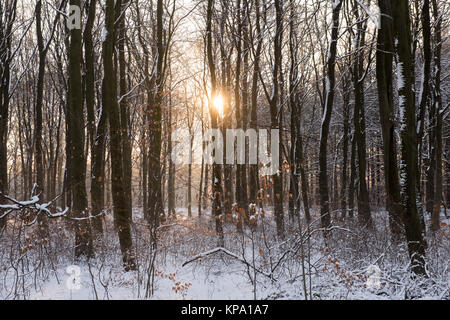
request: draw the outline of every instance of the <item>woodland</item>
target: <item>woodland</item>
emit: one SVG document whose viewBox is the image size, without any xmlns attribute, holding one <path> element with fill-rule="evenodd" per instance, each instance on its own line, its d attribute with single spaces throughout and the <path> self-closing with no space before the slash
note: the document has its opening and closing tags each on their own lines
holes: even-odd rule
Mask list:
<svg viewBox="0 0 450 320">
<path fill-rule="evenodd" d="M 350 299 L 450 299 L 450 102 L 449 2 L 435 0 L 0 0 L 0 299 Z M 208 157 L 204 154 L 218 138 L 205 139 L 212 131 L 231 141 Z M 249 160 L 256 154 L 270 156 L 273 169 L 268 175 L 265 162 Z M 244 134 L 242 141 L 230 135 L 232 128 Z M 176 161 L 179 154 L 190 161 Z"/>
</svg>

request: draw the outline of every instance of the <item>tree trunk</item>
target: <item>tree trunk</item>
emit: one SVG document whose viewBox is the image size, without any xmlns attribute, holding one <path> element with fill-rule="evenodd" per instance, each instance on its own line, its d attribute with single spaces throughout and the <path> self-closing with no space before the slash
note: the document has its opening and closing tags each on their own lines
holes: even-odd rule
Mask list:
<svg viewBox="0 0 450 320">
<path fill-rule="evenodd" d="M 123 167 L 122 140 L 120 121 L 119 107 L 117 101 L 117 82 L 113 59 L 115 43 L 115 23 L 116 17 L 114 0 L 106 0 L 105 21 L 105 37 L 103 43 L 103 56 L 104 72 L 102 96 L 103 110 L 108 114 L 110 133 L 111 180 L 114 211 L 114 216 L 116 223 L 123 260 L 125 270 L 133 270 L 136 268 L 134 256 L 132 249 L 131 226 L 131 212 L 128 211 L 128 205 L 126 191 L 123 184 L 123 178 L 124 174 Z"/>
<path fill-rule="evenodd" d="M 370 210 L 370 200 L 366 181 L 367 169 L 366 140 L 364 88 L 364 59 L 365 33 L 368 25 L 362 20 L 360 19 L 358 7 L 355 0 L 354 5 L 354 14 L 357 21 L 356 26 L 357 30 L 356 32 L 354 61 L 353 62 L 353 83 L 355 103 L 353 121 L 354 119 L 355 136 L 357 147 L 359 178 L 358 214 L 358 221 L 363 226 L 372 227 L 372 222 Z"/>
<path fill-rule="evenodd" d="M 259 66 L 260 57 L 262 49 L 262 45 L 263 37 L 261 34 L 260 17 L 260 5 L 259 0 L 255 0 L 256 27 L 256 31 L 259 36 L 257 40 L 257 46 L 256 50 L 254 54 L 254 59 L 252 81 L 251 101 L 250 124 L 250 129 L 256 130 L 258 126 L 257 121 L 258 88 Z M 250 164 L 249 169 L 249 202 L 254 205 L 257 205 L 259 201 L 262 205 L 262 199 L 258 197 L 258 179 L 259 181 L 258 164 Z M 254 146 L 249 146 L 252 148 L 258 148 L 256 145 Z"/>
<path fill-rule="evenodd" d="M 75 238 L 75 257 L 80 258 L 84 256 L 89 258 L 93 254 L 92 243 L 92 238 L 89 221 L 87 218 L 89 216 L 87 195 L 85 182 L 86 166 L 86 159 L 84 151 L 84 143 L 85 139 L 84 130 L 85 126 L 84 117 L 80 117 L 83 112 L 82 77 L 81 78 L 82 55 L 82 37 L 81 30 L 77 29 L 70 30 L 70 43 L 68 49 L 68 70 L 69 74 L 68 81 L 68 96 L 67 113 L 70 115 L 68 125 L 70 134 L 67 143 L 70 147 L 70 179 L 72 194 L 72 209 L 73 215 L 77 218 L 82 218 L 87 219 L 75 222 L 76 237 Z M 81 7 L 81 0 L 71 0 L 69 4 Z"/>
<path fill-rule="evenodd" d="M 91 220 L 92 227 L 95 234 L 102 234 L 103 228 L 101 215 L 104 207 L 104 161 L 106 130 L 106 121 L 105 113 L 100 110 L 98 114 L 98 125 L 96 128 L 95 117 L 95 60 L 94 45 L 92 33 L 96 16 L 96 0 L 91 0 L 86 3 L 87 16 L 87 20 L 83 35 L 85 51 L 85 64 L 86 68 L 85 79 L 85 101 L 87 113 L 87 129 L 91 153 L 91 196 L 92 214 L 95 218 Z"/>
<path fill-rule="evenodd" d="M 190 160 L 188 166 L 188 191 L 187 198 L 188 216 L 192 218 L 192 169 L 193 149 L 194 135 L 192 131 L 192 123 L 189 129 L 189 158 Z"/>
<path fill-rule="evenodd" d="M 207 206 L 208 192 L 209 183 L 209 179 L 208 179 L 210 175 L 209 169 L 209 165 L 207 164 L 205 164 L 204 182 L 203 191 L 203 199 L 202 204 L 203 210 L 206 210 Z"/>
<path fill-rule="evenodd" d="M 118 30 L 118 51 L 119 73 L 119 88 L 120 90 L 119 95 L 121 100 L 119 104 L 120 114 L 120 122 L 122 138 L 121 139 L 122 146 L 123 170 L 123 181 L 125 196 L 127 203 L 127 209 L 131 220 L 132 212 L 132 150 L 131 135 L 129 126 L 130 118 L 129 109 L 126 96 L 128 91 L 127 85 L 126 72 L 125 48 L 126 30 L 125 21 L 126 13 L 121 11 L 128 6 L 128 0 L 118 0 L 116 4 L 116 19 L 119 19 Z"/>
<path fill-rule="evenodd" d="M 169 126 L 168 130 L 169 134 L 168 145 L 169 162 L 168 167 L 169 165 L 168 172 L 168 216 L 173 217 L 175 216 L 175 165 L 173 161 L 171 156 L 173 148 L 172 144 L 172 140 L 170 136 L 172 132 L 172 105 L 170 102 L 170 106 L 168 112 L 168 126 Z"/>
<path fill-rule="evenodd" d="M 246 11 L 248 8 L 247 0 L 243 0 L 245 4 L 242 10 L 243 38 L 243 64 L 242 87 L 242 102 L 240 115 L 241 119 L 241 125 L 244 132 L 247 132 L 248 120 L 249 98 L 249 85 L 248 81 L 249 59 L 249 52 L 250 48 L 249 39 L 249 28 L 248 15 Z M 246 223 L 249 223 L 248 208 L 248 187 L 247 170 L 248 166 L 246 161 L 248 153 L 247 141 L 244 141 L 244 150 L 245 164 L 239 165 L 238 163 L 238 170 L 240 171 L 241 181 L 240 199 L 239 208 L 243 215 Z M 238 129 L 240 124 L 238 121 Z"/>
<path fill-rule="evenodd" d="M 421 22 L 422 24 L 424 60 L 423 75 L 420 92 L 419 99 L 418 133 L 418 170 L 417 175 L 418 187 L 418 191 L 420 194 L 420 183 L 423 154 L 423 140 L 425 121 L 425 114 L 427 107 L 431 118 L 433 114 L 433 107 L 430 103 L 430 85 L 431 59 L 430 10 L 430 4 L 429 0 L 424 0 L 422 3 Z M 433 158 L 436 156 L 433 154 L 434 148 L 429 149 L 430 154 L 428 167 L 426 171 L 427 175 L 426 192 L 426 203 L 425 208 L 428 213 L 432 212 L 434 196 L 434 171 Z M 433 139 L 433 132 L 430 132 L 430 139 Z"/>
<path fill-rule="evenodd" d="M 35 9 L 36 21 L 36 35 L 38 47 L 39 64 L 36 90 L 35 113 L 34 143 L 35 151 L 35 161 L 36 183 L 37 187 L 36 192 L 40 193 L 40 201 L 45 202 L 46 200 L 45 188 L 44 159 L 42 141 L 43 130 L 42 117 L 42 113 L 45 73 L 46 63 L 46 59 L 49 47 L 54 35 L 56 26 L 59 16 L 59 12 L 57 13 L 51 30 L 49 39 L 44 43 L 42 27 L 42 0 L 37 0 Z M 43 215 L 39 215 L 38 220 L 39 232 L 41 233 L 41 237 L 48 237 L 48 225 L 47 220 L 43 218 Z M 58 9 L 61 10 L 66 1 L 62 1 Z"/>
<path fill-rule="evenodd" d="M 348 194 L 348 203 L 349 217 L 353 219 L 354 213 L 354 205 L 355 191 L 356 169 L 356 141 L 354 135 L 354 133 L 352 133 L 351 140 L 351 148 L 350 169 L 349 191 Z"/>
<path fill-rule="evenodd" d="M 385 0 L 378 0 L 381 14 L 381 27 L 378 31 L 376 60 L 377 58 L 376 71 L 378 95 L 379 108 L 383 142 L 383 154 L 386 197 L 386 206 L 389 213 L 389 219 L 391 231 L 394 240 L 398 240 L 402 232 L 403 225 L 401 220 L 402 204 L 401 206 L 400 187 L 397 160 L 397 142 L 395 132 L 393 89 L 392 70 L 394 49 L 393 46 L 393 28 L 391 16 L 392 16 L 390 2 Z"/>
<path fill-rule="evenodd" d="M 271 130 L 280 130 L 281 98 L 280 100 L 279 76 L 281 72 L 282 62 L 282 42 L 283 34 L 282 36 L 283 25 L 282 21 L 283 15 L 283 8 L 282 1 L 278 0 L 275 0 L 276 22 L 276 28 L 274 40 L 274 64 L 272 77 L 273 81 L 272 95 L 269 102 L 271 119 Z M 283 237 L 284 235 L 284 223 L 283 200 L 283 185 L 281 169 L 280 167 L 279 171 L 272 175 L 273 186 L 272 187 L 273 191 L 274 213 L 278 236 Z M 279 164 L 282 165 L 281 156 L 281 140 L 280 138 L 279 151 Z"/>
<path fill-rule="evenodd" d="M 241 0 L 237 0 L 236 8 L 237 12 L 237 31 L 236 38 L 237 36 L 236 51 L 237 51 L 236 58 L 235 85 L 234 89 L 235 99 L 235 108 L 236 122 L 239 128 L 242 122 L 242 111 L 243 109 L 241 101 L 241 76 L 242 46 L 242 34 L 243 24 L 242 15 L 241 11 L 243 11 L 241 4 Z M 244 217 L 241 216 L 242 205 L 244 201 L 243 196 L 243 165 L 237 163 L 236 175 L 236 179 L 235 192 L 237 204 L 238 205 L 237 212 L 238 217 L 237 230 L 242 233 L 243 227 L 242 221 Z M 233 147 L 236 151 L 236 149 L 233 142 Z"/>
<path fill-rule="evenodd" d="M 0 17 L 4 17 L 5 20 L 0 24 L 0 194 L 8 194 L 8 175 L 7 148 L 8 132 L 9 110 L 10 93 L 9 90 L 11 74 L 10 71 L 10 65 L 12 57 L 11 50 L 12 34 L 12 30 L 16 14 L 17 1 L 7 2 L 6 7 L 0 7 Z M 0 219 L 0 230 L 6 226 L 6 218 Z M 3 204 L 7 200 L 0 196 L 0 204 Z M 0 215 L 2 214 L 2 210 L 0 210 Z"/>
<path fill-rule="evenodd" d="M 299 130 L 300 124 L 300 119 L 298 116 L 298 103 L 297 98 L 298 80 L 298 71 L 297 58 L 298 54 L 297 37 L 296 29 L 294 25 L 294 20 L 296 20 L 296 15 L 292 0 L 289 3 L 290 9 L 289 32 L 289 56 L 290 60 L 289 83 L 289 105 L 291 114 L 290 119 L 290 168 L 289 205 L 289 216 L 290 222 L 293 222 L 296 215 L 300 215 L 300 201 L 299 182 L 298 180 L 300 168 L 298 152 L 299 153 L 297 140 L 299 139 L 300 134 Z"/>
<path fill-rule="evenodd" d="M 104 208 L 105 204 L 105 152 L 107 128 L 107 122 L 108 122 L 106 110 L 100 109 L 98 117 L 98 124 L 96 129 L 95 140 L 91 155 L 92 162 L 91 169 L 91 189 L 92 215 L 95 217 L 92 221 L 93 228 L 95 233 L 99 234 L 103 234 L 102 212 Z"/>
<path fill-rule="evenodd" d="M 207 177 L 205 177 L 205 160 L 202 156 L 202 160 L 200 172 L 199 192 L 198 203 L 198 217 L 200 218 L 202 215 L 202 205 L 203 197 L 207 196 L 203 193 L 203 188 L 204 180 L 207 180 Z M 204 100 L 202 100 L 201 103 L 201 124 L 202 138 L 204 135 L 205 130 L 204 121 Z M 204 151 L 204 142 L 202 142 L 202 155 Z M 169 191 L 170 193 L 170 188 Z"/>
<path fill-rule="evenodd" d="M 423 228 L 417 207 L 417 140 L 415 105 L 415 100 L 414 93 L 411 89 L 414 84 L 414 77 L 411 71 L 414 69 L 413 58 L 411 52 L 411 39 L 409 9 L 407 0 L 398 0 L 392 8 L 394 28 L 397 42 L 397 48 L 398 62 L 397 66 L 398 80 L 399 105 L 401 117 L 401 125 L 400 134 L 402 139 L 401 150 L 401 161 L 400 172 L 403 179 L 402 184 L 403 214 L 409 253 L 411 260 L 411 267 L 414 273 L 424 275 L 426 275 L 425 268 L 425 249 L 426 245 Z"/>
<path fill-rule="evenodd" d="M 216 225 L 216 232 L 218 236 L 218 246 L 224 246 L 223 222 L 222 209 L 222 200 L 223 198 L 221 166 L 215 162 L 212 165 L 213 170 L 212 179 L 212 195 L 213 199 L 212 208 L 212 215 L 214 216 Z M 211 80 L 211 85 L 212 89 L 211 94 L 212 98 L 216 94 L 217 88 L 217 84 L 212 42 L 212 20 L 214 5 L 214 0 L 208 0 L 207 6 L 206 33 L 206 48 L 208 64 Z M 218 129 L 218 112 L 210 103 L 209 107 L 211 118 L 211 125 L 212 129 Z"/>
<path fill-rule="evenodd" d="M 339 23 L 339 16 L 343 1 L 339 0 L 335 3 L 333 3 L 332 22 L 332 29 L 327 64 L 327 83 L 324 89 L 325 91 L 325 99 L 323 107 L 323 115 L 320 134 L 319 172 L 319 188 L 320 192 L 321 220 L 322 227 L 326 228 L 330 227 L 331 221 L 328 186 L 327 161 L 327 149 L 329 130 L 332 112 L 335 88 L 335 66 L 337 50 L 338 31 Z"/>
<path fill-rule="evenodd" d="M 434 180 L 435 186 L 432 212 L 431 219 L 431 228 L 434 232 L 440 229 L 440 214 L 442 198 L 442 156 L 443 152 L 442 133 L 443 107 L 441 92 L 441 60 L 442 38 L 441 34 L 442 22 L 442 17 L 439 12 L 438 6 L 436 0 L 432 0 L 433 10 L 433 14 L 435 21 L 435 25 L 434 42 L 435 42 L 433 58 L 434 62 L 433 87 L 433 97 L 432 102 L 434 105 L 434 118 L 430 125 L 435 128 L 433 136 L 435 145 L 434 152 L 435 164 L 431 163 L 429 167 L 434 167 Z"/>
<path fill-rule="evenodd" d="M 164 75 L 163 74 L 163 65 L 165 54 L 165 50 L 163 42 L 163 19 L 164 9 L 162 0 L 158 0 L 157 5 L 157 28 L 156 32 L 157 54 L 156 68 L 154 78 L 154 83 L 155 87 L 149 94 L 148 112 L 149 118 L 148 126 L 150 142 L 149 155 L 148 202 L 148 217 L 150 226 L 154 231 L 159 225 L 161 219 L 164 215 L 162 200 L 162 174 L 161 161 L 162 139 L 162 108 Z"/>
<path fill-rule="evenodd" d="M 348 164 L 348 152 L 350 124 L 349 122 L 350 114 L 350 80 L 347 76 L 343 80 L 343 148 L 342 153 L 343 151 L 342 171 L 341 202 L 342 217 L 345 218 L 347 214 L 347 194 L 348 188 L 347 184 L 348 176 L 347 172 Z"/>
</svg>

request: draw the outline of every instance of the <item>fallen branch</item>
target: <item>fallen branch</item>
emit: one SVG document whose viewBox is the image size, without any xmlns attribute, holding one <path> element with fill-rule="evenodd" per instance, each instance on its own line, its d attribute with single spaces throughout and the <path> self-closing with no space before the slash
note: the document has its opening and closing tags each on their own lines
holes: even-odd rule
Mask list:
<svg viewBox="0 0 450 320">
<path fill-rule="evenodd" d="M 245 259 L 240 257 L 233 253 L 222 247 L 218 247 L 216 248 L 205 252 L 195 256 L 191 259 L 187 261 L 182 264 L 182 267 L 185 267 L 186 265 L 203 258 L 216 253 L 221 252 L 235 259 L 251 268 L 257 272 L 273 280 L 275 280 L 272 273 L 267 273 L 261 270 L 260 270 L 246 261 Z"/>
</svg>

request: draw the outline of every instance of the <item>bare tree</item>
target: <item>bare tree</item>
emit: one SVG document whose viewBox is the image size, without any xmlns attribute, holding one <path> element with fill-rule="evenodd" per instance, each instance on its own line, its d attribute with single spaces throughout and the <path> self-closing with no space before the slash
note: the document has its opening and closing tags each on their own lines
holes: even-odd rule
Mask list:
<svg viewBox="0 0 450 320">
<path fill-rule="evenodd" d="M 221 182 L 222 178 L 221 166 L 215 162 L 212 165 L 212 194 L 213 198 L 212 209 L 212 214 L 215 220 L 216 228 L 216 232 L 218 236 L 218 246 L 224 246 L 224 240 L 222 220 L 222 209 L 223 191 Z M 211 81 L 211 97 L 214 97 L 217 92 L 217 87 L 216 70 L 213 53 L 212 32 L 212 20 L 214 8 L 214 0 L 208 0 L 206 16 L 206 46 L 207 60 Z M 219 115 L 217 110 L 212 106 L 212 99 L 209 99 L 209 108 L 211 119 L 211 129 L 218 129 L 218 119 Z"/>
<path fill-rule="evenodd" d="M 353 118 L 355 131 L 354 132 L 357 148 L 359 176 L 358 183 L 359 187 L 358 202 L 358 218 L 361 224 L 370 227 L 372 226 L 372 218 L 371 220 L 369 197 L 366 180 L 367 155 L 365 115 L 364 82 L 365 77 L 364 60 L 364 51 L 367 26 L 368 19 L 364 19 L 360 16 L 358 3 L 354 0 L 353 5 L 353 12 L 356 20 L 356 24 L 354 56 L 352 75 L 355 102 Z"/>
<path fill-rule="evenodd" d="M 392 14 L 390 2 L 383 0 L 379 0 L 378 3 L 380 9 L 381 17 L 377 40 L 377 62 L 376 69 L 379 110 L 383 141 L 383 152 L 386 199 L 386 205 L 389 212 L 391 231 L 395 239 L 398 238 L 402 231 L 400 185 L 398 175 L 398 169 L 396 156 L 397 152 L 397 141 L 395 133 L 394 105 L 393 84 L 392 71 L 394 52 L 393 26 L 391 18 Z"/>
<path fill-rule="evenodd" d="M 327 80 L 325 90 L 325 98 L 323 108 L 323 118 L 321 126 L 320 143 L 319 166 L 320 166 L 319 173 L 320 204 L 321 206 L 321 222 L 323 227 L 328 228 L 331 222 L 331 216 L 329 200 L 327 167 L 327 148 L 330 122 L 331 120 L 335 88 L 335 70 L 337 46 L 339 21 L 339 16 L 342 5 L 342 1 L 340 0 L 336 2 L 333 2 L 332 23 L 331 38 L 329 46 L 329 50 L 327 64 Z"/>
<path fill-rule="evenodd" d="M 113 57 L 115 45 L 116 33 L 115 23 L 116 17 L 115 4 L 113 0 L 107 0 L 105 10 L 105 27 L 103 43 L 103 59 L 104 73 L 102 91 L 102 98 L 103 110 L 108 114 L 110 133 L 110 148 L 112 177 L 112 191 L 114 207 L 114 216 L 119 237 L 120 245 L 122 253 L 124 266 L 126 270 L 132 270 L 136 268 L 134 255 L 132 249 L 131 227 L 130 225 L 132 217 L 129 211 L 128 201 L 125 188 L 122 182 L 124 174 L 123 167 L 122 138 L 120 122 L 120 115 L 117 97 L 117 83 L 116 72 L 114 66 Z"/>
<path fill-rule="evenodd" d="M 84 130 L 85 126 L 84 117 L 78 116 L 83 113 L 83 102 L 81 69 L 82 63 L 82 37 L 81 30 L 75 28 L 70 31 L 70 43 L 68 47 L 68 96 L 66 118 L 69 133 L 66 143 L 71 147 L 70 158 L 66 161 L 70 163 L 70 169 L 69 173 L 70 177 L 72 196 L 72 202 L 71 207 L 73 215 L 78 218 L 84 218 L 89 216 L 87 195 L 86 190 L 86 159 L 84 149 L 84 143 L 85 139 Z M 78 259 L 83 256 L 88 257 L 92 256 L 93 252 L 90 225 L 88 220 L 79 220 L 75 225 L 75 255 Z M 81 7 L 81 0 L 71 0 L 70 4 L 76 6 Z"/>
<path fill-rule="evenodd" d="M 424 237 L 424 232 L 417 206 L 417 137 L 416 124 L 415 101 L 414 93 L 411 89 L 414 83 L 414 76 L 412 70 L 414 69 L 411 48 L 410 15 L 409 17 L 408 1 L 400 0 L 392 9 L 394 33 L 397 41 L 396 50 L 398 58 L 397 67 L 399 103 L 401 118 L 400 134 L 402 139 L 401 150 L 402 158 L 401 156 L 400 174 L 403 180 L 402 182 L 403 214 L 409 253 L 411 260 L 412 270 L 417 274 L 425 275 L 425 251 L 426 243 Z"/>
<path fill-rule="evenodd" d="M 6 194 L 8 191 L 8 167 L 7 148 L 8 132 L 9 110 L 10 95 L 11 63 L 13 55 L 11 44 L 12 42 L 12 30 L 16 16 L 17 0 L 6 0 L 0 2 L 0 193 Z M 4 219 L 0 219 L 0 228 L 3 228 L 6 224 Z M 0 198 L 0 204 L 3 203 L 4 199 Z"/>
</svg>

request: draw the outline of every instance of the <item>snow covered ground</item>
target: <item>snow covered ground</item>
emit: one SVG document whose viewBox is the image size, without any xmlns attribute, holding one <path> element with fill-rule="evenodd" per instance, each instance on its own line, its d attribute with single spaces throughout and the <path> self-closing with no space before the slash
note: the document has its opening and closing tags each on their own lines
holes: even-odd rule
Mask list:
<svg viewBox="0 0 450 320">
<path fill-rule="evenodd" d="M 258 227 L 254 232 L 248 227 L 243 234 L 236 233 L 236 227 L 230 222 L 225 225 L 225 250 L 215 250 L 217 242 L 213 224 L 209 216 L 188 218 L 185 210 L 179 209 L 177 213 L 177 220 L 168 222 L 161 230 L 156 253 L 150 244 L 147 230 L 139 212 L 135 212 L 134 242 L 138 271 L 124 272 L 121 263 L 121 257 L 117 239 L 109 217 L 104 238 L 96 241 L 96 257 L 89 262 L 75 262 L 72 257 L 73 247 L 71 232 L 67 231 L 62 221 L 56 223 L 53 235 L 49 242 L 39 243 L 33 239 L 31 230 L 21 234 L 17 225 L 1 236 L 0 299 L 7 299 L 224 299 L 229 300 L 252 299 L 319 299 L 450 299 L 450 221 L 443 216 L 442 231 L 433 239 L 429 238 L 429 248 L 427 254 L 429 278 L 412 278 L 409 269 L 409 260 L 405 243 L 393 244 L 386 229 L 388 225 L 386 212 L 375 213 L 376 231 L 374 235 L 361 230 L 352 222 L 336 222 L 327 249 L 323 243 L 321 231 L 313 224 L 308 231 L 304 225 L 301 236 L 295 230 L 295 222 L 286 221 L 289 236 L 282 240 L 276 238 L 270 213 L 260 219 Z"/>
</svg>

